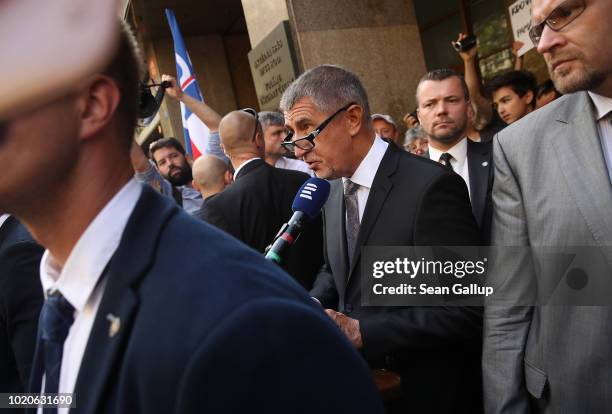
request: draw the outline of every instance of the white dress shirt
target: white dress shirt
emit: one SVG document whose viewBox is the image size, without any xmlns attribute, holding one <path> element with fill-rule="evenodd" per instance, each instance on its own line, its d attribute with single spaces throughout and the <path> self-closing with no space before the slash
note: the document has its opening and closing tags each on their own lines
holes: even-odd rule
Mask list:
<svg viewBox="0 0 612 414">
<path fill-rule="evenodd" d="M 371 187 L 376 174 L 389 144 L 381 139 L 380 137 L 376 136 L 370 149 L 353 174 L 350 178 L 351 181 L 359 185 L 360 185 L 356 193 L 357 197 L 360 223 L 361 223 Z M 343 184 L 348 178 L 343 178 Z"/>
<path fill-rule="evenodd" d="M 611 183 L 612 181 L 612 115 L 609 114 L 612 112 L 612 98 L 603 96 L 590 92 L 588 92 L 596 108 L 596 118 L 604 156 L 606 163 Z"/>
<path fill-rule="evenodd" d="M 467 150 L 468 146 L 467 137 L 465 137 L 452 147 L 446 151 L 441 151 L 433 147 L 431 141 L 429 144 L 429 155 L 430 159 L 436 162 L 440 162 L 440 158 L 443 153 L 449 153 L 452 157 L 450 162 L 453 170 L 463 178 L 466 184 L 471 198 L 469 175 L 469 168 L 467 158 Z"/>
<path fill-rule="evenodd" d="M 142 192 L 141 184 L 132 178 L 97 215 L 81 236 L 71 252 L 63 268 L 57 262 L 48 250 L 44 253 L 41 263 L 41 280 L 45 298 L 49 292 L 59 291 L 75 309 L 74 320 L 64 344 L 59 383 L 59 393 L 73 393 L 85 349 L 104 290 L 105 280 L 100 280 L 101 275 L 118 247 L 126 225 Z M 68 408 L 60 408 L 57 413 L 68 413 Z M 40 408 L 37 413 L 43 413 Z"/>
<path fill-rule="evenodd" d="M 9 215 L 7 214 L 4 214 L 0 215 L 0 229 L 2 226 L 6 221 L 9 217 Z"/>
<path fill-rule="evenodd" d="M 285 157 L 281 157 L 275 162 L 275 167 L 278 168 L 300 171 L 305 173 L 311 176 L 314 176 L 314 173 L 308 166 L 305 162 L 300 160 Z"/>
</svg>

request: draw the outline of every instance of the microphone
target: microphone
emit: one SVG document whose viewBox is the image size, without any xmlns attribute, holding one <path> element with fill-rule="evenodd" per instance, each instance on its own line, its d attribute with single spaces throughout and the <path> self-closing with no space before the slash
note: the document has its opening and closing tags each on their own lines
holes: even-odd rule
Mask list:
<svg viewBox="0 0 612 414">
<path fill-rule="evenodd" d="M 265 258 L 280 264 L 284 255 L 289 247 L 294 244 L 303 229 L 304 224 L 313 219 L 319 214 L 329 195 L 330 189 L 330 184 L 325 180 L 314 177 L 307 180 L 301 187 L 295 197 L 292 206 L 293 214 L 288 223 L 285 223 L 275 238 L 272 244 L 266 251 Z"/>
</svg>

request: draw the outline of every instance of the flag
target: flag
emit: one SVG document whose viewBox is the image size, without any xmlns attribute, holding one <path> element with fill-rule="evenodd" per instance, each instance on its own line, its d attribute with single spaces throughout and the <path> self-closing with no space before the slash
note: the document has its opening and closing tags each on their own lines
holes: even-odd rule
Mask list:
<svg viewBox="0 0 612 414">
<path fill-rule="evenodd" d="M 166 16 L 171 30 L 174 43 L 175 55 L 177 71 L 177 81 L 183 92 L 204 103 L 204 100 L 200 88 L 194 74 L 192 64 L 190 59 L 182 36 L 179 29 L 174 13 L 171 9 L 165 9 Z M 210 132 L 208 127 L 181 102 L 181 109 L 184 134 L 187 152 L 192 156 L 194 160 L 204 153 L 207 146 Z"/>
</svg>

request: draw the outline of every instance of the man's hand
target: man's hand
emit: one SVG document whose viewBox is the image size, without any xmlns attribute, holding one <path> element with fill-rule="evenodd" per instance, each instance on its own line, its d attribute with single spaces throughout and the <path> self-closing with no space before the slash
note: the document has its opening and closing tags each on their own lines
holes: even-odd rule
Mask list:
<svg viewBox="0 0 612 414">
<path fill-rule="evenodd" d="M 516 57 L 518 57 L 518 53 L 520 49 L 524 46 L 524 43 L 520 41 L 514 41 L 512 44 L 511 50 L 512 54 Z"/>
<path fill-rule="evenodd" d="M 405 115 L 404 114 L 403 121 L 405 125 L 408 129 L 410 129 L 419 126 L 419 122 L 417 117 L 412 114 L 414 113 L 409 113 Z"/>
<path fill-rule="evenodd" d="M 520 49 L 524 46 L 524 43 L 520 41 L 514 41 L 512 44 L 511 48 L 511 52 L 515 58 L 515 61 L 514 70 L 522 70 L 523 64 L 523 56 L 519 56 L 518 54 Z"/>
<path fill-rule="evenodd" d="M 326 309 L 325 311 L 328 316 L 335 322 L 353 345 L 358 349 L 359 349 L 363 346 L 361 334 L 358 320 L 350 318 L 343 314 L 335 311 L 331 309 Z"/>
<path fill-rule="evenodd" d="M 472 61 L 475 59 L 477 52 L 477 47 L 475 46 L 470 49 L 462 52 L 458 52 L 461 58 L 464 62 L 468 61 Z M 468 37 L 468 35 L 464 33 L 460 33 L 456 41 L 461 41 L 467 37 Z M 453 43 L 455 42 L 451 42 L 451 46 Z"/>
<path fill-rule="evenodd" d="M 172 85 L 166 89 L 166 95 L 167 95 L 174 99 L 179 100 L 183 97 L 183 92 L 175 78 L 169 75 L 163 74 L 161 78 L 161 82 L 167 81 Z"/>
<path fill-rule="evenodd" d="M 134 168 L 135 172 L 140 173 L 147 171 L 151 166 L 148 159 L 144 153 L 139 145 L 134 140 L 132 144 L 130 155 L 131 160 L 133 168 Z"/>
</svg>

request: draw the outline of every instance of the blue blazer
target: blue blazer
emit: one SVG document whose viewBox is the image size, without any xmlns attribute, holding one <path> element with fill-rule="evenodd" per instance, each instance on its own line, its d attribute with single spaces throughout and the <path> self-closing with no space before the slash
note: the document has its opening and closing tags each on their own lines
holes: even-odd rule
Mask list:
<svg viewBox="0 0 612 414">
<path fill-rule="evenodd" d="M 43 253 L 42 247 L 36 244 L 24 226 L 13 217 L 9 217 L 5 223 L 0 227 L 0 392 L 4 393 L 15 392 L 24 392 L 27 387 L 35 344 L 39 313 L 43 302 L 43 294 L 39 274 L 40 259 Z M 4 410 L 0 409 L 0 413 L 16 411 L 12 409 Z"/>
<path fill-rule="evenodd" d="M 383 409 L 366 364 L 333 323 L 298 284 L 276 266 L 264 260 L 260 254 L 214 228 L 188 215 L 167 199 L 146 186 L 126 227 L 119 247 L 106 269 L 107 285 L 88 341 L 75 387 L 76 406 L 72 413 L 110 413 L 115 414 L 184 413 L 382 413 Z M 118 321 L 112 330 L 110 319 Z"/>
</svg>

